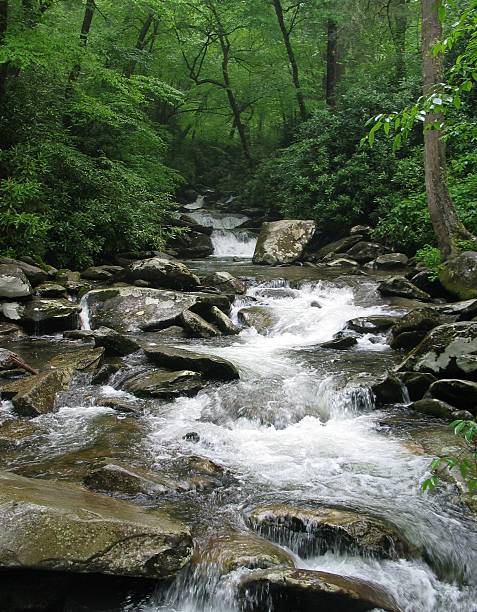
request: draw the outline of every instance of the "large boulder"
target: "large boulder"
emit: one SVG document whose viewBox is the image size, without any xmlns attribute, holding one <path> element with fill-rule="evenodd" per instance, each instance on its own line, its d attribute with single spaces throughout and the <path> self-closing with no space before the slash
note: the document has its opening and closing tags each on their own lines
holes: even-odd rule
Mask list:
<svg viewBox="0 0 477 612">
<path fill-rule="evenodd" d="M 477 379 L 477 322 L 460 322 L 462 323 L 445 324 L 434 328 L 414 350 L 407 357 L 398 368 L 398 372 L 426 372 L 434 375 L 439 378 L 450 378 Z"/>
<path fill-rule="evenodd" d="M 49 276 L 48 272 L 37 266 L 27 262 L 19 260 L 12 259 L 7 257 L 0 257 L 0 265 L 9 265 L 22 270 L 28 280 L 32 286 L 36 286 L 48 280 Z"/>
<path fill-rule="evenodd" d="M 54 282 L 50 281 L 38 285 L 35 289 L 35 295 L 44 298 L 63 298 L 67 297 L 67 288 L 61 284 Z"/>
<path fill-rule="evenodd" d="M 430 396 L 436 399 L 444 401 L 459 409 L 466 410 L 477 415 L 477 383 L 469 381 L 457 379 L 443 379 L 435 382 L 430 386 L 429 391 Z"/>
<path fill-rule="evenodd" d="M 313 556 L 329 549 L 351 552 L 368 556 L 396 559 L 416 553 L 415 549 L 397 532 L 396 528 L 382 520 L 364 513 L 327 507 L 308 508 L 291 506 L 284 504 L 274 504 L 255 508 L 248 517 L 250 524 L 263 535 L 273 539 L 278 537 L 282 543 L 288 541 L 296 553 L 302 556 Z"/>
<path fill-rule="evenodd" d="M 30 333 L 38 334 L 49 333 L 71 329 L 76 329 L 79 324 L 79 313 L 81 309 L 78 305 L 63 299 L 45 299 L 37 297 L 30 301 L 25 303 L 18 302 L 4 303 L 2 309 L 4 317 L 12 321 L 18 322 Z"/>
<path fill-rule="evenodd" d="M 318 571 L 276 568 L 250 571 L 240 581 L 239 592 L 243 600 L 242 612 L 260 612 L 264 610 L 272 610 L 276 612 L 315 612 L 319 611 L 334 612 L 363 612 L 377 609 L 389 612 L 398 612 L 400 608 L 392 596 L 377 584 L 359 578 L 345 576 Z"/>
<path fill-rule="evenodd" d="M 224 335 L 237 335 L 240 331 L 230 318 L 218 308 L 212 305 L 206 315 L 207 320 Z"/>
<path fill-rule="evenodd" d="M 239 373 L 237 368 L 230 362 L 217 356 L 189 351 L 181 349 L 163 346 L 151 346 L 144 349 L 145 353 L 149 360 L 159 366 L 172 370 L 188 370 L 202 373 L 206 378 L 218 380 L 234 380 L 239 379 Z"/>
<path fill-rule="evenodd" d="M 205 286 L 217 288 L 222 293 L 235 295 L 238 294 L 245 294 L 246 290 L 246 286 L 243 282 L 227 272 L 220 271 L 211 274 L 206 277 L 203 282 Z"/>
<path fill-rule="evenodd" d="M 211 338 L 221 336 L 220 330 L 213 325 L 209 323 L 199 315 L 186 309 L 179 317 L 179 321 L 180 323 L 192 338 Z"/>
<path fill-rule="evenodd" d="M 415 286 L 410 281 L 403 277 L 395 276 L 380 283 L 378 287 L 378 292 L 383 296 L 394 296 L 418 300 L 426 302 L 431 300 L 429 295 Z"/>
<path fill-rule="evenodd" d="M 421 290 L 429 294 L 433 298 L 445 298 L 450 296 L 437 277 L 434 271 L 428 269 L 424 269 L 413 275 L 410 279 L 413 284 Z"/>
<path fill-rule="evenodd" d="M 32 293 L 32 288 L 30 283 L 23 271 L 19 268 L 13 265 L 2 264 L 4 265 L 0 265 L 0 298 L 15 299 L 29 297 Z"/>
<path fill-rule="evenodd" d="M 411 404 L 409 407 L 412 411 L 423 414 L 430 417 L 434 417 L 448 420 L 452 420 L 460 418 L 471 418 L 472 414 L 466 411 L 459 410 L 454 406 L 448 403 L 438 399 L 426 397 Z"/>
<path fill-rule="evenodd" d="M 393 349 L 410 349 L 418 345 L 430 330 L 438 326 L 442 321 L 442 317 L 437 310 L 429 307 L 424 307 L 413 310 L 397 321 L 397 323 L 391 328 L 390 335 L 390 344 Z"/>
<path fill-rule="evenodd" d="M 228 298 L 222 294 L 196 293 L 186 293 L 155 289 L 126 286 L 91 291 L 84 296 L 83 301 L 87 309 L 91 328 L 95 329 L 101 326 L 109 327 L 121 333 L 144 330 L 151 331 L 162 329 L 174 325 L 183 312 L 192 308 L 199 311 L 202 305 L 208 306 L 213 305 L 223 310 L 229 310 L 230 302 Z"/>
<path fill-rule="evenodd" d="M 315 231 L 316 225 L 314 221 L 291 220 L 284 220 L 263 224 L 257 243 L 253 259 L 254 264 L 274 265 L 281 264 L 292 263 L 300 259 L 307 245 L 310 241 Z"/>
<path fill-rule="evenodd" d="M 189 231 L 181 234 L 173 239 L 170 243 L 170 245 L 177 254 L 177 256 L 186 259 L 204 258 L 213 254 L 214 250 L 213 244 L 210 236 L 204 233 L 193 231 Z"/>
<path fill-rule="evenodd" d="M 131 282 L 142 280 L 147 281 L 151 287 L 184 290 L 191 290 L 196 288 L 200 285 L 200 281 L 198 277 L 190 271 L 188 267 L 182 263 L 172 258 L 159 257 L 136 261 L 129 266 L 126 278 Z"/>
<path fill-rule="evenodd" d="M 136 341 L 131 338 L 119 333 L 112 329 L 105 327 L 99 327 L 99 328 L 91 332 L 90 333 L 96 347 L 103 347 L 108 355 L 117 356 L 126 356 L 139 350 L 140 346 Z"/>
<path fill-rule="evenodd" d="M 477 252 L 473 251 L 467 251 L 447 261 L 443 267 L 439 275 L 439 279 L 446 290 L 454 296 L 461 300 L 465 300 L 477 298 Z"/>
<path fill-rule="evenodd" d="M 6 472 L 0 472 L 0 522 L 3 526 L 0 535 L 0 565 L 1 569 L 42 570 L 119 575 L 124 576 L 163 578 L 175 575 L 190 559 L 192 552 L 192 541 L 187 527 L 159 511 L 147 511 L 138 507 L 97 494 L 75 485 L 52 481 L 26 478 Z"/>
<path fill-rule="evenodd" d="M 427 392 L 431 384 L 437 380 L 433 374 L 416 372 L 399 372 L 397 376 L 407 390 L 410 400 L 414 402 L 422 399 Z"/>
<path fill-rule="evenodd" d="M 206 386 L 206 382 L 200 373 L 193 371 L 185 370 L 172 372 L 171 371 L 160 371 L 146 372 L 135 375 L 125 381 L 121 387 L 127 391 L 138 397 L 143 398 L 173 399 L 182 396 L 193 396 Z"/>
</svg>

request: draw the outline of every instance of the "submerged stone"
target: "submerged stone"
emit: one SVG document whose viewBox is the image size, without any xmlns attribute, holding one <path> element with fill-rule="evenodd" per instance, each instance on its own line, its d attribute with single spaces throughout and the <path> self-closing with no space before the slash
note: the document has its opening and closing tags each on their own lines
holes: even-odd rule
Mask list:
<svg viewBox="0 0 477 612">
<path fill-rule="evenodd" d="M 169 347 L 161 347 L 151 346 L 144 349 L 146 355 L 150 361 L 162 367 L 170 369 L 186 369 L 201 373 L 207 378 L 221 380 L 235 380 L 239 379 L 239 373 L 237 368 L 231 362 L 216 356 L 203 353 L 196 353 L 191 351 Z"/>
</svg>

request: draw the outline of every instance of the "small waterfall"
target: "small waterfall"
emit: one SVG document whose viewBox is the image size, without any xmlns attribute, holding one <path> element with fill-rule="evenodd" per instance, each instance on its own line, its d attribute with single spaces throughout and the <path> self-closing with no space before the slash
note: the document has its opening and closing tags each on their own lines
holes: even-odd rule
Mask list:
<svg viewBox="0 0 477 612">
<path fill-rule="evenodd" d="M 82 330 L 88 331 L 91 330 L 90 318 L 89 305 L 87 299 L 87 294 L 81 298 L 80 303 L 81 310 L 79 315 L 81 331 Z"/>
<path fill-rule="evenodd" d="M 197 210 L 202 208 L 204 204 L 205 200 L 205 196 L 203 195 L 199 195 L 195 201 L 183 207 L 189 210 Z"/>
<path fill-rule="evenodd" d="M 223 229 L 214 231 L 211 237 L 214 248 L 214 257 L 229 257 L 252 258 L 255 250 L 257 239 L 255 235 L 250 232 L 242 230 L 227 230 Z"/>
</svg>

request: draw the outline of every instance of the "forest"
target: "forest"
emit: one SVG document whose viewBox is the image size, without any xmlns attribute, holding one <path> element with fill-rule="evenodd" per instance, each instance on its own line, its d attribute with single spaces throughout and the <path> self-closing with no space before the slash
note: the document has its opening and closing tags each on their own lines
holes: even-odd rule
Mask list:
<svg viewBox="0 0 477 612">
<path fill-rule="evenodd" d="M 476 612 L 477 586 L 477 0 L 0 0 L 0 612 Z"/>
</svg>

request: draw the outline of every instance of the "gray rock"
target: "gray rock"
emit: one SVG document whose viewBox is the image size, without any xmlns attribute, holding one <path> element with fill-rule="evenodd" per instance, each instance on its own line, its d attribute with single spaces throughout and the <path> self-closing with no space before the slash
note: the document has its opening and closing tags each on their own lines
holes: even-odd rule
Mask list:
<svg viewBox="0 0 477 612">
<path fill-rule="evenodd" d="M 225 335 L 235 335 L 239 334 L 240 330 L 239 329 L 228 316 L 215 306 L 211 306 L 211 307 L 207 314 L 207 320 L 216 328 Z"/>
<path fill-rule="evenodd" d="M 431 397 L 446 402 L 459 409 L 466 410 L 477 416 L 477 383 L 465 380 L 453 379 L 442 379 L 432 383 L 429 389 L 429 393 Z"/>
<path fill-rule="evenodd" d="M 371 226 L 365 225 L 357 225 L 353 227 L 352 227 L 349 233 L 350 233 L 351 236 L 360 235 L 364 237 L 362 238 L 368 239 L 373 229 Z"/>
<path fill-rule="evenodd" d="M 389 612 L 399 612 L 399 607 L 392 595 L 384 590 L 380 585 L 358 578 L 339 575 L 321 571 L 282 569 L 252 570 L 242 578 L 239 585 L 239 593 L 243 601 L 242 612 L 259 612 L 273 609 L 274 612 L 289 612 L 293 611 L 310 612 L 321 610 L 328 612 L 363 612 L 377 609 Z"/>
<path fill-rule="evenodd" d="M 434 328 L 400 365 L 397 371 L 428 372 L 440 378 L 454 378 L 477 379 L 477 323 L 469 322 L 470 323 L 460 322 L 462 323 L 446 324 Z"/>
<path fill-rule="evenodd" d="M 4 569 L 26 569 L 104 574 L 156 578 L 163 578 L 175 575 L 190 559 L 192 552 L 192 542 L 189 530 L 182 524 L 173 520 L 163 512 L 150 511 L 88 491 L 82 487 L 61 482 L 25 478 L 6 472 L 0 472 L 0 523 L 9 527 L 0 533 L 0 566 Z"/>
<path fill-rule="evenodd" d="M 111 281 L 114 279 L 115 275 L 104 266 L 94 266 L 84 270 L 81 274 L 81 278 L 88 280 L 95 281 Z"/>
<path fill-rule="evenodd" d="M 163 476 L 154 472 L 140 468 L 123 465 L 119 463 L 108 463 L 94 470 L 86 476 L 83 482 L 88 489 L 98 492 L 113 493 L 117 493 L 131 496 L 144 495 L 156 497 L 165 493 L 174 492 L 178 490 L 177 484 Z"/>
<path fill-rule="evenodd" d="M 188 335 L 185 329 L 179 326 L 175 325 L 166 328 L 162 330 L 159 330 L 155 333 L 159 336 L 164 337 L 187 338 Z"/>
<path fill-rule="evenodd" d="M 333 260 L 327 263 L 327 266 L 333 268 L 355 268 L 359 267 L 359 266 L 358 262 L 352 259 L 348 258 L 339 257 L 339 258 Z"/>
<path fill-rule="evenodd" d="M 206 382 L 200 373 L 193 371 L 183 370 L 174 372 L 164 371 L 147 372 L 136 375 L 129 379 L 123 384 L 123 388 L 134 395 L 141 398 L 147 398 L 172 399 L 182 396 L 186 396 L 191 397 L 195 395 L 206 386 Z"/>
<path fill-rule="evenodd" d="M 307 245 L 310 241 L 316 229 L 316 225 L 314 221 L 291 220 L 284 220 L 268 223 L 264 223 L 258 239 L 253 260 L 254 264 L 272 265 L 292 263 L 300 259 Z"/>
<path fill-rule="evenodd" d="M 426 302 L 431 300 L 429 295 L 419 289 L 404 277 L 396 276 L 383 281 L 378 287 L 379 293 L 384 296 L 396 296 L 410 299 L 414 299 Z"/>
<path fill-rule="evenodd" d="M 396 375 L 406 388 L 408 392 L 410 400 L 414 402 L 423 398 L 432 383 L 436 381 L 436 378 L 431 374 L 425 373 L 405 372 L 401 372 Z"/>
<path fill-rule="evenodd" d="M 463 321 L 469 321 L 473 319 L 477 314 L 477 299 L 473 299 L 469 300 L 456 302 L 438 307 L 439 312 L 443 314 L 455 317 L 458 322 Z"/>
<path fill-rule="evenodd" d="M 37 373 L 32 367 L 27 364 L 15 353 L 7 349 L 0 348 L 0 371 L 5 371 L 15 369 L 22 369 L 30 373 L 35 374 Z"/>
<path fill-rule="evenodd" d="M 66 287 L 58 283 L 49 281 L 51 282 L 46 282 L 39 285 L 35 288 L 35 295 L 44 298 L 59 298 L 66 297 L 67 290 Z"/>
<path fill-rule="evenodd" d="M 410 279 L 413 284 L 421 290 L 429 294 L 433 298 L 445 298 L 449 295 L 433 271 L 427 269 L 419 272 L 411 277 Z"/>
<path fill-rule="evenodd" d="M 399 317 L 387 315 L 373 315 L 375 316 L 361 317 L 350 320 L 347 325 L 348 328 L 359 333 L 370 333 L 383 332 L 391 328 L 399 319 Z"/>
<path fill-rule="evenodd" d="M 345 350 L 355 346 L 358 342 L 356 338 L 352 336 L 339 336 L 328 342 L 321 344 L 321 348 L 337 350 Z"/>
<path fill-rule="evenodd" d="M 330 243 L 324 246 L 315 253 L 310 254 L 310 257 L 314 260 L 320 260 L 330 254 L 337 254 L 344 253 L 356 244 L 362 240 L 363 236 L 359 235 L 355 235 L 353 236 L 349 236 L 336 241 Z"/>
<path fill-rule="evenodd" d="M 145 348 L 145 353 L 149 360 L 159 366 L 172 370 L 182 370 L 184 369 L 202 373 L 205 378 L 221 380 L 234 380 L 239 379 L 239 374 L 238 370 L 231 362 L 216 356 L 207 354 L 197 353 L 191 351 L 168 347 L 149 346 Z"/>
<path fill-rule="evenodd" d="M 442 321 L 442 317 L 437 310 L 429 307 L 425 307 L 413 310 L 405 315 L 391 328 L 390 335 L 390 344 L 393 349 L 412 349 L 420 343 L 430 330 L 438 326 Z"/>
<path fill-rule="evenodd" d="M 180 262 L 170 258 L 154 257 L 154 258 L 136 261 L 130 265 L 127 271 L 127 278 L 131 283 L 139 280 L 148 282 L 151 287 L 184 290 L 192 290 L 197 288 L 200 284 L 199 278 L 189 270 L 187 266 Z"/>
<path fill-rule="evenodd" d="M 246 293 L 246 284 L 233 276 L 229 273 L 220 271 L 209 275 L 204 279 L 204 285 L 208 287 L 212 287 L 216 288 L 223 293 L 237 295 L 235 294 L 242 295 Z"/>
<path fill-rule="evenodd" d="M 465 418 L 463 411 L 459 411 L 453 406 L 443 401 L 432 398 L 424 398 L 411 404 L 409 408 L 415 412 L 421 413 L 430 416 L 450 420 L 461 418 Z M 469 417 L 473 416 L 469 413 L 467 413 Z"/>
<path fill-rule="evenodd" d="M 29 297 L 32 293 L 32 286 L 22 270 L 17 266 L 4 264 L 0 266 L 0 298 L 15 299 Z"/>
<path fill-rule="evenodd" d="M 291 546 L 292 550 L 301 556 L 314 556 L 330 549 L 337 551 L 346 551 L 351 553 L 383 558 L 398 559 L 404 556 L 414 555 L 418 552 L 410 543 L 406 541 L 394 526 L 380 519 L 362 512 L 329 507 L 297 507 L 286 504 L 272 504 L 255 508 L 248 517 L 251 526 L 267 537 L 273 538 L 282 533 L 281 541 Z"/>
<path fill-rule="evenodd" d="M 176 237 L 171 241 L 170 245 L 179 257 L 186 259 L 202 258 L 207 257 L 213 254 L 214 248 L 210 236 L 204 233 L 193 231 L 188 231 Z"/>
<path fill-rule="evenodd" d="M 381 255 L 374 260 L 374 266 L 376 269 L 380 269 L 384 270 L 402 268 L 407 266 L 409 262 L 409 258 L 405 254 L 399 253 L 391 253 L 389 254 Z"/>
<path fill-rule="evenodd" d="M 105 347 L 106 354 L 114 356 L 126 356 L 139 350 L 140 346 L 136 341 L 131 338 L 119 333 L 112 329 L 105 327 L 100 327 L 92 332 L 92 338 L 96 347 Z"/>
<path fill-rule="evenodd" d="M 467 251 L 447 261 L 444 265 L 439 275 L 439 279 L 446 290 L 460 300 L 467 300 L 477 298 L 477 252 L 473 251 Z"/>
<path fill-rule="evenodd" d="M 37 334 L 49 333 L 71 329 L 76 329 L 79 324 L 79 320 L 78 315 L 81 309 L 78 305 L 63 299 L 46 299 L 37 297 L 30 301 L 25 303 L 20 303 L 14 302 L 7 304 L 3 303 L 3 314 L 5 318 L 20 323 L 28 332 Z"/>
<path fill-rule="evenodd" d="M 357 261 L 359 263 L 363 264 L 375 259 L 381 255 L 384 254 L 385 250 L 383 246 L 379 244 L 369 242 L 361 241 L 356 244 L 352 247 L 346 252 L 346 256 Z"/>
<path fill-rule="evenodd" d="M 22 329 L 21 327 L 13 323 L 0 321 L 0 339 L 7 339 L 12 340 L 24 337 L 27 335 Z"/>
<path fill-rule="evenodd" d="M 219 329 L 209 323 L 199 315 L 187 310 L 181 313 L 179 320 L 180 323 L 188 333 L 190 337 L 197 338 L 213 338 L 222 335 Z"/>
<path fill-rule="evenodd" d="M 136 331 L 154 331 L 171 326 L 184 311 L 194 307 L 194 311 L 202 305 L 208 306 L 213 305 L 223 310 L 228 310 L 230 303 L 228 298 L 221 294 L 191 293 L 184 293 L 165 290 L 141 288 L 130 286 L 96 290 L 87 293 L 83 299 L 88 305 L 91 327 L 94 329 L 101 326 L 109 327 L 121 333 Z"/>
<path fill-rule="evenodd" d="M 48 280 L 49 276 L 48 272 L 37 266 L 20 260 L 17 260 L 6 257 L 0 257 L 0 265 L 10 265 L 15 267 L 21 269 L 32 286 L 36 286 Z"/>
<path fill-rule="evenodd" d="M 258 306 L 242 308 L 238 313 L 238 320 L 243 324 L 249 327 L 254 327 L 259 334 L 263 335 L 267 335 L 277 322 L 277 319 L 272 309 L 270 308 Z"/>
<path fill-rule="evenodd" d="M 371 387 L 371 390 L 374 396 L 376 407 L 382 407 L 391 404 L 399 404 L 405 402 L 405 389 L 400 379 L 396 376 L 388 374 L 385 378 Z"/>
</svg>

